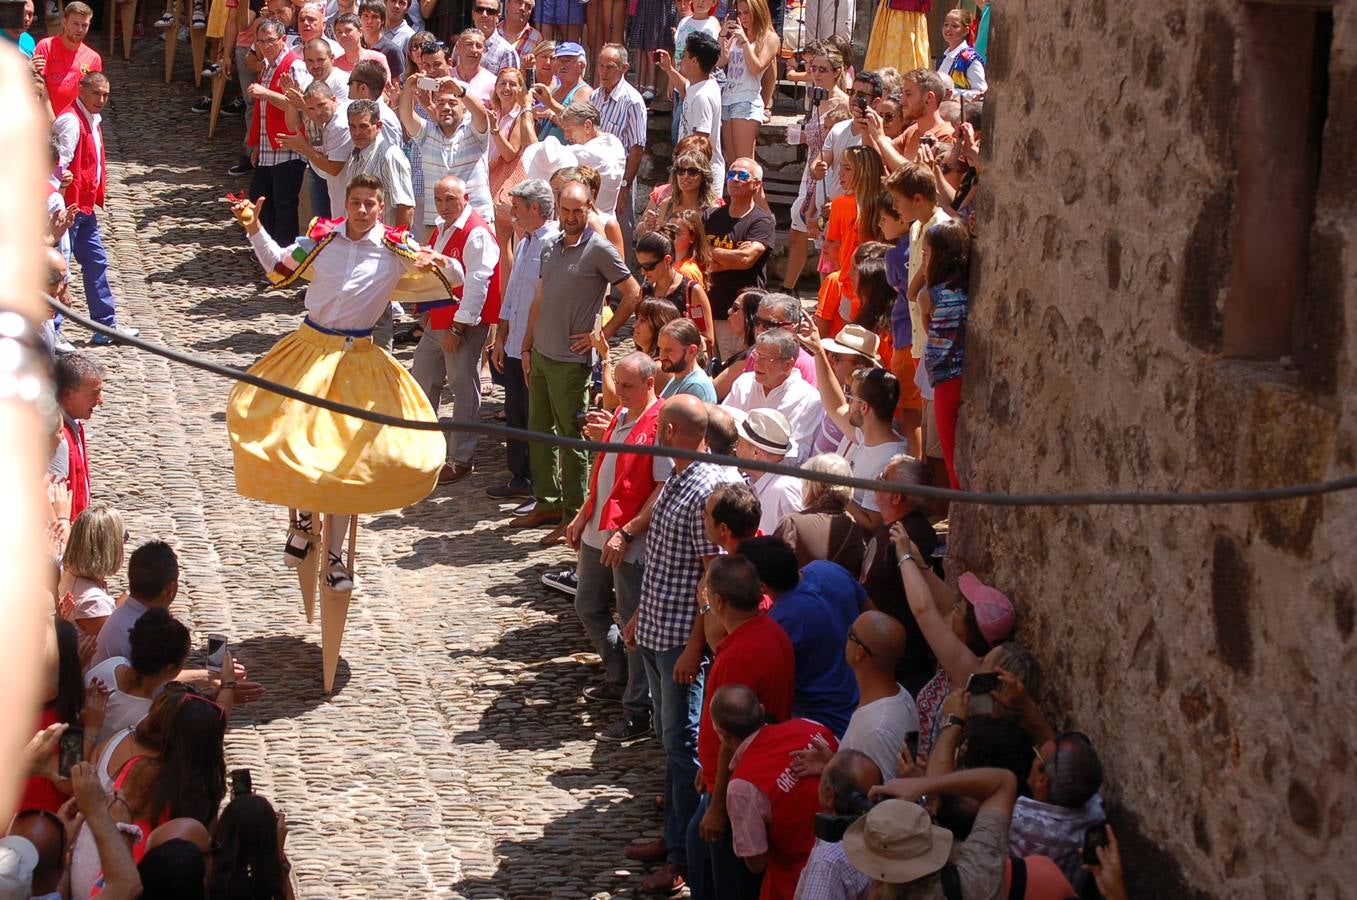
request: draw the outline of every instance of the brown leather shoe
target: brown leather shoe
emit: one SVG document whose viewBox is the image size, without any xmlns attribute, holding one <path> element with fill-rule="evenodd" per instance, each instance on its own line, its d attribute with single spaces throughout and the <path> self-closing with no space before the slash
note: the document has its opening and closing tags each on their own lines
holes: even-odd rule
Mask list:
<svg viewBox="0 0 1357 900">
<path fill-rule="evenodd" d="M 539 544 L 544 547 L 554 546 L 566 543 L 566 535 L 567 525 L 563 522 L 539 539 Z"/>
<path fill-rule="evenodd" d="M 528 514 L 510 519 L 510 527 L 521 528 L 535 528 L 550 525 L 554 526 L 560 524 L 562 520 L 562 514 L 561 510 L 544 509 L 540 505 Z"/>
<path fill-rule="evenodd" d="M 437 483 L 440 485 L 452 484 L 465 478 L 473 472 L 473 466 L 469 464 L 457 463 L 449 463 L 444 465 L 437 478 Z"/>
<path fill-rule="evenodd" d="M 685 873 L 677 866 L 671 863 L 667 863 L 642 881 L 641 890 L 644 893 L 671 895 L 680 892 L 686 885 Z"/>
<path fill-rule="evenodd" d="M 666 859 L 668 852 L 668 848 L 663 838 L 658 838 L 651 840 L 638 840 L 628 845 L 625 851 L 625 857 L 644 862 L 660 861 Z"/>
</svg>

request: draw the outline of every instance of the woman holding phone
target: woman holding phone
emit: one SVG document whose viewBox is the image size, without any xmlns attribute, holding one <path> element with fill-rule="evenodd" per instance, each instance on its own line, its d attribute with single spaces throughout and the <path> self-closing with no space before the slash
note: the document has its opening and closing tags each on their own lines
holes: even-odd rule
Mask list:
<svg viewBox="0 0 1357 900">
<path fill-rule="evenodd" d="M 718 64 L 725 67 L 727 77 L 722 89 L 722 147 L 725 159 L 732 161 L 741 157 L 753 158 L 758 130 L 764 119 L 763 75 L 776 60 L 782 44 L 773 27 L 772 17 L 766 0 L 739 0 L 722 27 L 720 42 L 722 49 Z"/>
</svg>

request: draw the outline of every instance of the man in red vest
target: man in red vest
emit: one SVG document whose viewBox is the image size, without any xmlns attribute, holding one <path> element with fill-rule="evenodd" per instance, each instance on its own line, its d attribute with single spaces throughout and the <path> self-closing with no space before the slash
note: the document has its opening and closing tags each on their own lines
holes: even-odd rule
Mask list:
<svg viewBox="0 0 1357 900">
<path fill-rule="evenodd" d="M 792 719 L 776 724 L 767 724 L 767 715 L 755 692 L 744 685 L 727 685 L 713 694 L 710 707 L 713 724 L 724 745 L 732 751 L 732 770 L 727 791 L 727 805 L 735 854 L 743 859 L 751 872 L 763 874 L 759 897 L 763 900 L 792 897 L 801 871 L 814 844 L 814 814 L 819 811 L 819 776 L 798 777 L 792 770 L 791 753 L 813 747 L 818 739 L 837 750 L 837 741 L 828 727 L 807 719 Z"/>
<path fill-rule="evenodd" d="M 60 474 L 63 470 L 72 494 L 71 513 L 72 522 L 90 503 L 91 483 L 88 456 L 82 422 L 91 418 L 95 409 L 102 404 L 102 390 L 105 371 L 101 365 L 90 358 L 79 353 L 69 353 L 58 356 L 55 371 L 56 398 L 62 413 L 62 433 L 64 448 L 59 446 L 53 468 Z"/>
<path fill-rule="evenodd" d="M 493 228 L 471 207 L 465 182 L 455 176 L 446 176 L 434 188 L 434 201 L 439 216 L 428 243 L 435 251 L 461 263 L 465 271 L 464 282 L 451 293 L 459 303 L 430 311 L 424 324 L 424 333 L 414 351 L 412 374 L 437 412 L 445 377 L 454 402 L 452 422 L 478 422 L 481 400 L 479 364 L 492 327 L 498 322 L 501 301 L 500 252 Z M 440 485 L 460 481 L 472 472 L 478 434 L 453 432 L 447 434 L 448 458 L 437 480 Z"/>
<path fill-rule="evenodd" d="M 577 552 L 575 609 L 603 663 L 605 683 L 584 689 L 585 700 L 622 704 L 622 716 L 595 734 L 599 741 L 622 742 L 645 736 L 651 728 L 651 700 L 644 670 L 636 650 L 626 650 L 619 625 L 629 620 L 639 604 L 650 508 L 674 465 L 668 458 L 630 454 L 601 453 L 594 463 L 585 502 L 566 528 L 565 538 Z M 603 435 L 603 440 L 634 445 L 654 445 L 663 401 L 656 398 L 655 383 L 656 363 L 644 353 L 634 352 L 618 362 L 614 376 L 619 405 Z"/>
<path fill-rule="evenodd" d="M 81 265 L 86 301 L 93 319 L 103 325 L 117 328 L 115 302 L 107 277 L 108 261 L 95 212 L 96 208 L 104 206 L 107 180 L 106 157 L 101 125 L 101 113 L 109 98 L 109 82 L 102 72 L 89 72 L 81 79 L 78 96 L 74 103 L 53 121 L 52 131 L 57 141 L 58 167 L 72 177 L 64 195 L 66 206 L 77 211 L 68 231 L 72 254 Z M 112 339 L 101 333 L 94 336 L 92 343 L 99 345 L 112 343 Z M 118 330 L 136 336 L 137 329 L 125 327 Z"/>
<path fill-rule="evenodd" d="M 286 113 L 290 106 L 285 92 L 288 86 L 304 90 L 312 80 L 301 57 L 295 50 L 288 50 L 284 24 L 275 19 L 265 18 L 257 22 L 255 46 L 262 67 L 257 81 L 249 86 L 247 94 L 255 107 L 246 143 L 253 149 L 255 168 L 252 173 L 248 196 L 257 203 L 260 197 L 267 197 L 267 203 L 261 206 L 259 214 L 262 226 L 274 239 L 289 240 L 301 233 L 298 220 L 298 204 L 306 163 L 298 153 L 284 146 L 283 139 L 289 132 Z"/>
</svg>

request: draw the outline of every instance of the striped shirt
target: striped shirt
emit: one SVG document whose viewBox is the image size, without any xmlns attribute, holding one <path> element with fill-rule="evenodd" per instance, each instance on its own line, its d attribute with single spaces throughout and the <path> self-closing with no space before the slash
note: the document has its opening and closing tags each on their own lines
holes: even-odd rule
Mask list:
<svg viewBox="0 0 1357 900">
<path fill-rule="evenodd" d="M 543 249 L 560 233 L 556 221 L 550 220 L 539 228 L 526 234 L 515 250 L 509 279 L 504 291 L 500 314 L 500 319 L 508 324 L 505 346 L 505 354 L 516 359 L 521 358 L 521 349 L 532 304 L 535 298 L 539 278 Z"/>
<path fill-rule="evenodd" d="M 699 461 L 673 473 L 666 481 L 653 507 L 653 515 L 647 538 L 647 552 L 637 619 L 636 637 L 640 647 L 659 652 L 684 644 L 690 636 L 696 612 L 697 588 L 703 572 L 703 557 L 717 555 L 722 551 L 705 536 L 703 516 L 706 499 L 718 485 L 741 480 L 737 470 Z"/>
<path fill-rule="evenodd" d="M 496 29 L 485 42 L 485 49 L 480 64 L 481 68 L 498 77 L 500 70 L 506 67 L 520 68 L 520 56 L 514 47 Z"/>
<path fill-rule="evenodd" d="M 647 113 L 645 104 L 639 92 L 626 79 L 621 79 L 616 87 L 610 92 L 602 85 L 593 91 L 591 102 L 600 110 L 601 120 L 599 126 L 601 130 L 612 134 L 619 138 L 628 152 L 634 147 L 645 147 L 647 143 Z"/>
<path fill-rule="evenodd" d="M 493 201 L 490 194 L 487 157 L 490 138 L 488 126 L 484 133 L 476 133 L 471 114 L 466 112 L 461 124 L 448 136 L 436 123 L 426 119 L 421 130 L 413 137 L 420 150 L 424 181 L 423 198 L 424 224 L 433 224 L 437 214 L 433 199 L 433 190 L 438 181 L 448 175 L 455 175 L 463 180 L 470 196 L 470 203 L 488 224 L 494 221 Z"/>
<path fill-rule="evenodd" d="M 398 206 L 414 206 L 415 200 L 412 187 L 409 163 L 401 149 L 388 141 L 381 134 L 365 149 L 355 149 L 340 174 L 340 182 L 346 186 L 359 174 L 372 175 L 380 180 L 386 195 L 383 213 L 383 223 L 394 226 Z"/>
<path fill-rule="evenodd" d="M 542 39 L 541 33 L 529 23 L 516 40 L 510 40 L 504 29 L 504 24 L 502 20 L 495 31 L 510 44 L 519 55 L 520 59 L 532 53 L 536 46 Z"/>
</svg>

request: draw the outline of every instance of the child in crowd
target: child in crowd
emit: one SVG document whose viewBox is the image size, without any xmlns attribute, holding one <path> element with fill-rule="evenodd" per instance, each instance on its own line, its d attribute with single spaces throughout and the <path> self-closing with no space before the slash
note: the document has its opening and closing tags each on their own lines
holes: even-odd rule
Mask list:
<svg viewBox="0 0 1357 900">
<path fill-rule="evenodd" d="M 928 322 L 924 364 L 932 392 L 938 433 L 952 488 L 959 488 L 954 462 L 955 436 L 961 394 L 968 298 L 970 235 L 963 222 L 949 220 L 930 227 L 924 234 L 923 247 L 924 290 L 919 291 L 915 298 Z"/>
</svg>

